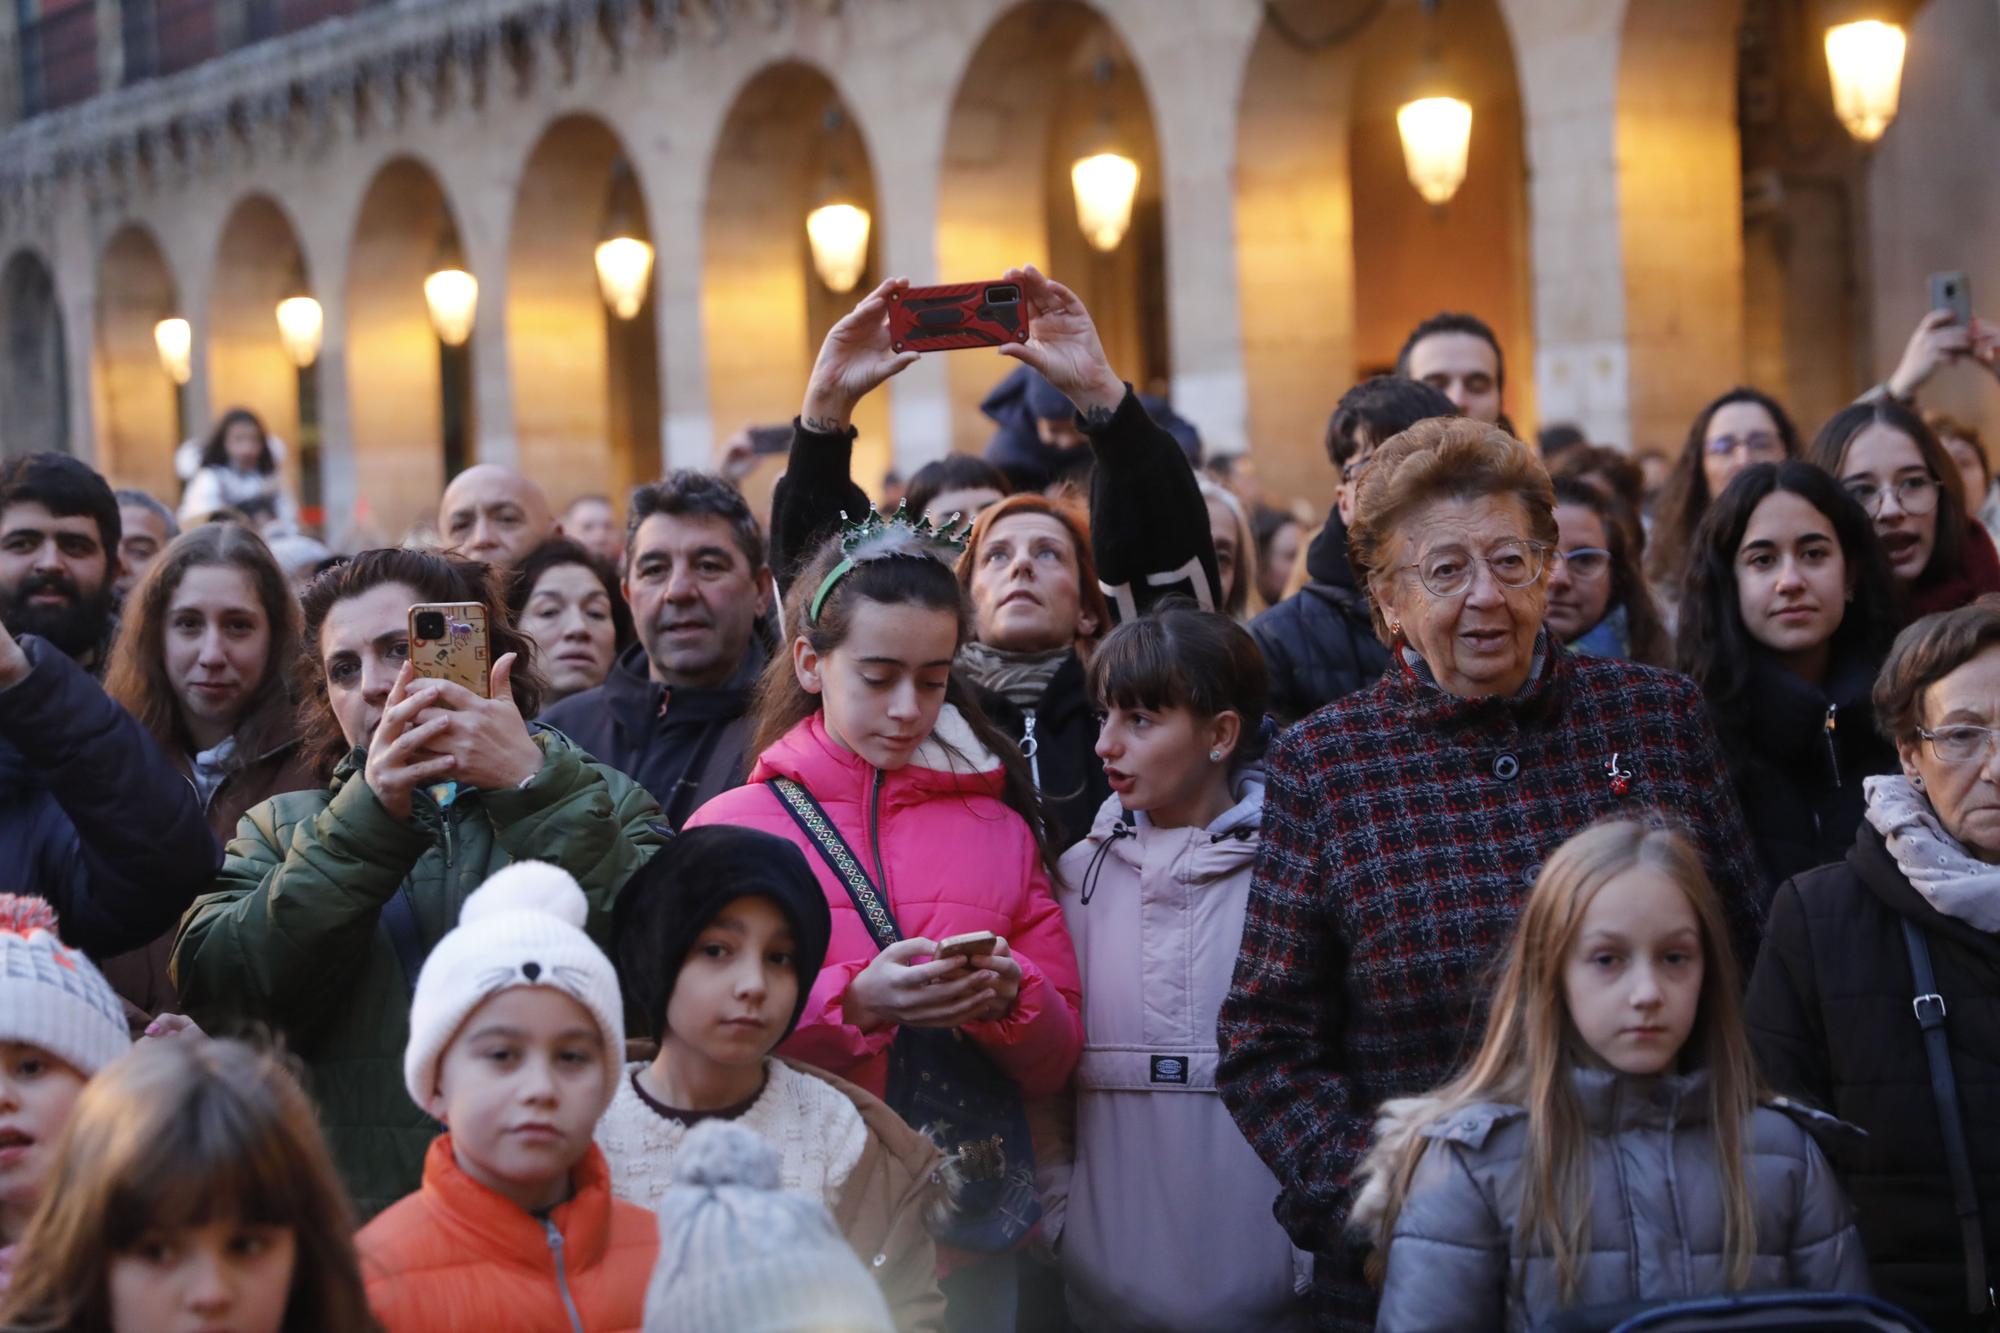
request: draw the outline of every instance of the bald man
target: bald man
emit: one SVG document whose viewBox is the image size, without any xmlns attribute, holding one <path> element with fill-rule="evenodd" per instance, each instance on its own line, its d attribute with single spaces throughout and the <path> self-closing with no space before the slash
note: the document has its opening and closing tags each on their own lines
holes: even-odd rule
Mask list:
<svg viewBox="0 0 2000 1333">
<path fill-rule="evenodd" d="M 437 527 L 446 550 L 505 570 L 514 567 L 538 544 L 562 531 L 541 488 L 515 469 L 497 464 L 478 464 L 463 471 L 449 483 L 440 504 Z"/>
</svg>

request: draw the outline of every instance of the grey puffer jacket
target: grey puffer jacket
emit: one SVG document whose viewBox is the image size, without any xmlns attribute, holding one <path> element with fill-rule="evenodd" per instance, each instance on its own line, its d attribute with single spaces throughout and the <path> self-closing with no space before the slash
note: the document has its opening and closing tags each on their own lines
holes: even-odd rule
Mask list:
<svg viewBox="0 0 2000 1333">
<path fill-rule="evenodd" d="M 1591 1135 L 1591 1214 L 1575 1297 L 1562 1300 L 1554 1259 L 1535 1254 L 1518 1264 L 1511 1250 L 1523 1191 L 1527 1112 L 1519 1106 L 1483 1103 L 1439 1119 L 1435 1100 L 1411 1099 L 1389 1105 L 1377 1130 L 1382 1144 L 1413 1132 L 1431 1141 L 1395 1224 L 1376 1328 L 1394 1333 L 1423 1330 L 1530 1329 L 1562 1309 L 1723 1294 L 1728 1289 L 1720 1169 L 1708 1123 L 1708 1081 L 1706 1073 L 1646 1078 L 1580 1069 L 1572 1077 Z M 1847 1201 L 1817 1146 L 1799 1122 L 1819 1114 L 1781 1102 L 1753 1111 L 1745 1141 L 1756 1212 L 1756 1241 L 1746 1290 L 1805 1289 L 1857 1293 L 1871 1291 L 1865 1258 Z M 1384 1195 L 1372 1180 L 1354 1209 L 1355 1228 L 1379 1227 Z"/>
</svg>

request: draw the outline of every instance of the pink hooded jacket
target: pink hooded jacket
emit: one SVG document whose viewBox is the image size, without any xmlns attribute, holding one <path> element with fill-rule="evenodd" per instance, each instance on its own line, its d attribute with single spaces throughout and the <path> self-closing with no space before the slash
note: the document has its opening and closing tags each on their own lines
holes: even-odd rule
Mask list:
<svg viewBox="0 0 2000 1333">
<path fill-rule="evenodd" d="M 828 737 L 820 713 L 799 724 L 758 757 L 746 786 L 717 796 L 698 809 L 686 825 L 729 824 L 759 829 L 798 844 L 825 891 L 832 918 L 830 948 L 795 1032 L 778 1051 L 843 1077 L 881 1097 L 885 1090 L 893 1025 L 868 1032 L 846 1023 L 841 1000 L 850 982 L 879 952 L 844 886 L 765 781 L 784 776 L 812 792 L 882 892 L 904 937 L 936 938 L 987 929 L 1004 938 L 1023 973 L 1017 1004 L 1006 1017 L 962 1027 L 1014 1079 L 1025 1098 L 1061 1090 L 1078 1061 L 1082 1044 L 1080 987 L 1073 945 L 1026 823 L 1003 802 L 1001 762 L 982 746 L 958 711 L 947 704 L 931 735 L 902 769 L 881 772 Z"/>
</svg>

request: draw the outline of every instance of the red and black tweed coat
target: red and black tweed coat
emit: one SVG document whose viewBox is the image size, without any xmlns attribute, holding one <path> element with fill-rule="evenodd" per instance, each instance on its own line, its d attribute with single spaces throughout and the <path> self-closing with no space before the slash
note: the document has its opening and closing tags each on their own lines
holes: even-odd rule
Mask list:
<svg viewBox="0 0 2000 1333">
<path fill-rule="evenodd" d="M 1613 815 L 1660 816 L 1690 832 L 1733 915 L 1739 952 L 1754 948 L 1764 886 L 1699 689 L 1683 676 L 1611 659 L 1569 655 L 1555 646 L 1536 677 L 1515 696 L 1468 699 L 1454 696 L 1394 665 L 1378 682 L 1311 715 L 1280 738 L 1269 756 L 1263 836 L 1236 973 L 1219 1018 L 1221 1092 L 1237 1123 L 1282 1184 L 1275 1214 L 1301 1248 L 1317 1252 L 1313 1305 L 1317 1327 L 1369 1329 L 1374 1299 L 1360 1276 L 1361 1254 L 1339 1236 L 1350 1204 L 1350 1174 L 1367 1148 L 1374 1111 L 1385 1098 L 1420 1092 L 1442 1083 L 1475 1048 L 1489 971 L 1545 858 L 1570 835 Z"/>
</svg>

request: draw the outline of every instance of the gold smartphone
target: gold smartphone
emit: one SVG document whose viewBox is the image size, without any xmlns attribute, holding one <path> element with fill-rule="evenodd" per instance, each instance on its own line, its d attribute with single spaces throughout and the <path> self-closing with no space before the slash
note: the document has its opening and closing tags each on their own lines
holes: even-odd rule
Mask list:
<svg viewBox="0 0 2000 1333">
<path fill-rule="evenodd" d="M 454 681 L 484 698 L 489 695 L 490 649 L 486 607 L 476 602 L 452 602 L 444 603 L 422 603 L 411 606 L 408 613 L 409 657 L 419 677 Z"/>
<path fill-rule="evenodd" d="M 939 959 L 954 957 L 968 958 L 990 955 L 999 941 L 997 935 L 989 931 L 977 931 L 947 937 L 938 943 L 934 958 Z"/>
</svg>

